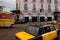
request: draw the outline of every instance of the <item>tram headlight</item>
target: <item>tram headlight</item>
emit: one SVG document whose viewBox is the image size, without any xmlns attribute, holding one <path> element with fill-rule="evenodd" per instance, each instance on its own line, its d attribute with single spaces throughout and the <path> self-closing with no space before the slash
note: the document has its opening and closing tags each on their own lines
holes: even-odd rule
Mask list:
<svg viewBox="0 0 60 40">
<path fill-rule="evenodd" d="M 11 26 L 11 24 L 6 24 L 6 26 Z"/>
</svg>

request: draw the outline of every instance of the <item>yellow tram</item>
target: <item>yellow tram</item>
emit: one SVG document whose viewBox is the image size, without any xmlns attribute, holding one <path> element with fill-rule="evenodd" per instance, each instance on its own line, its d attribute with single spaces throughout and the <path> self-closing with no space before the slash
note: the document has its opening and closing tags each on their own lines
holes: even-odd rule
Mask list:
<svg viewBox="0 0 60 40">
<path fill-rule="evenodd" d="M 13 16 L 11 12 L 0 12 L 0 27 L 10 27 L 15 23 L 14 16 L 14 14 Z"/>
</svg>

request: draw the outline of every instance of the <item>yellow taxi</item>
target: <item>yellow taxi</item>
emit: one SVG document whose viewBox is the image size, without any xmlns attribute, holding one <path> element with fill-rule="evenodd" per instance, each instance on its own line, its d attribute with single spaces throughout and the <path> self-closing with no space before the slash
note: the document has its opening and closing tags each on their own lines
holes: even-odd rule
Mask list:
<svg viewBox="0 0 60 40">
<path fill-rule="evenodd" d="M 15 36 L 20 40 L 53 40 L 57 37 L 58 29 L 57 31 L 53 25 L 42 25 L 44 26 L 40 25 L 39 26 L 33 25 L 29 25 L 31 26 L 27 27 L 25 31 L 21 31 L 16 33 Z"/>
</svg>

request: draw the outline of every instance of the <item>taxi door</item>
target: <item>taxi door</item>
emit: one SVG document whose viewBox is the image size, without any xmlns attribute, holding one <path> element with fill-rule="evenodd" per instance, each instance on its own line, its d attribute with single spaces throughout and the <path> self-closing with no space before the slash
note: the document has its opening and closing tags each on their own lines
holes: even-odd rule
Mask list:
<svg viewBox="0 0 60 40">
<path fill-rule="evenodd" d="M 41 36 L 43 36 L 43 40 L 54 40 L 57 37 L 57 32 L 54 27 L 47 28 L 46 30 L 43 31 L 46 31 L 46 33 Z M 47 31 L 46 30 L 47 30 Z"/>
</svg>

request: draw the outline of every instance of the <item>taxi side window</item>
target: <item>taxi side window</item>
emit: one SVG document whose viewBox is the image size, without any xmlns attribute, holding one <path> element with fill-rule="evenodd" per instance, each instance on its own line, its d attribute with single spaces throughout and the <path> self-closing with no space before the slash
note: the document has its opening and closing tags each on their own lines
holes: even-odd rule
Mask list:
<svg viewBox="0 0 60 40">
<path fill-rule="evenodd" d="M 51 32 L 50 27 L 49 25 L 47 28 L 47 32 Z"/>
<path fill-rule="evenodd" d="M 40 35 L 44 34 L 44 28 L 40 28 L 39 31 L 38 35 L 39 34 Z"/>
<path fill-rule="evenodd" d="M 48 27 L 44 27 L 44 33 L 51 32 L 49 25 Z"/>
<path fill-rule="evenodd" d="M 51 31 L 54 31 L 55 29 L 52 25 L 50 28 Z"/>
</svg>

